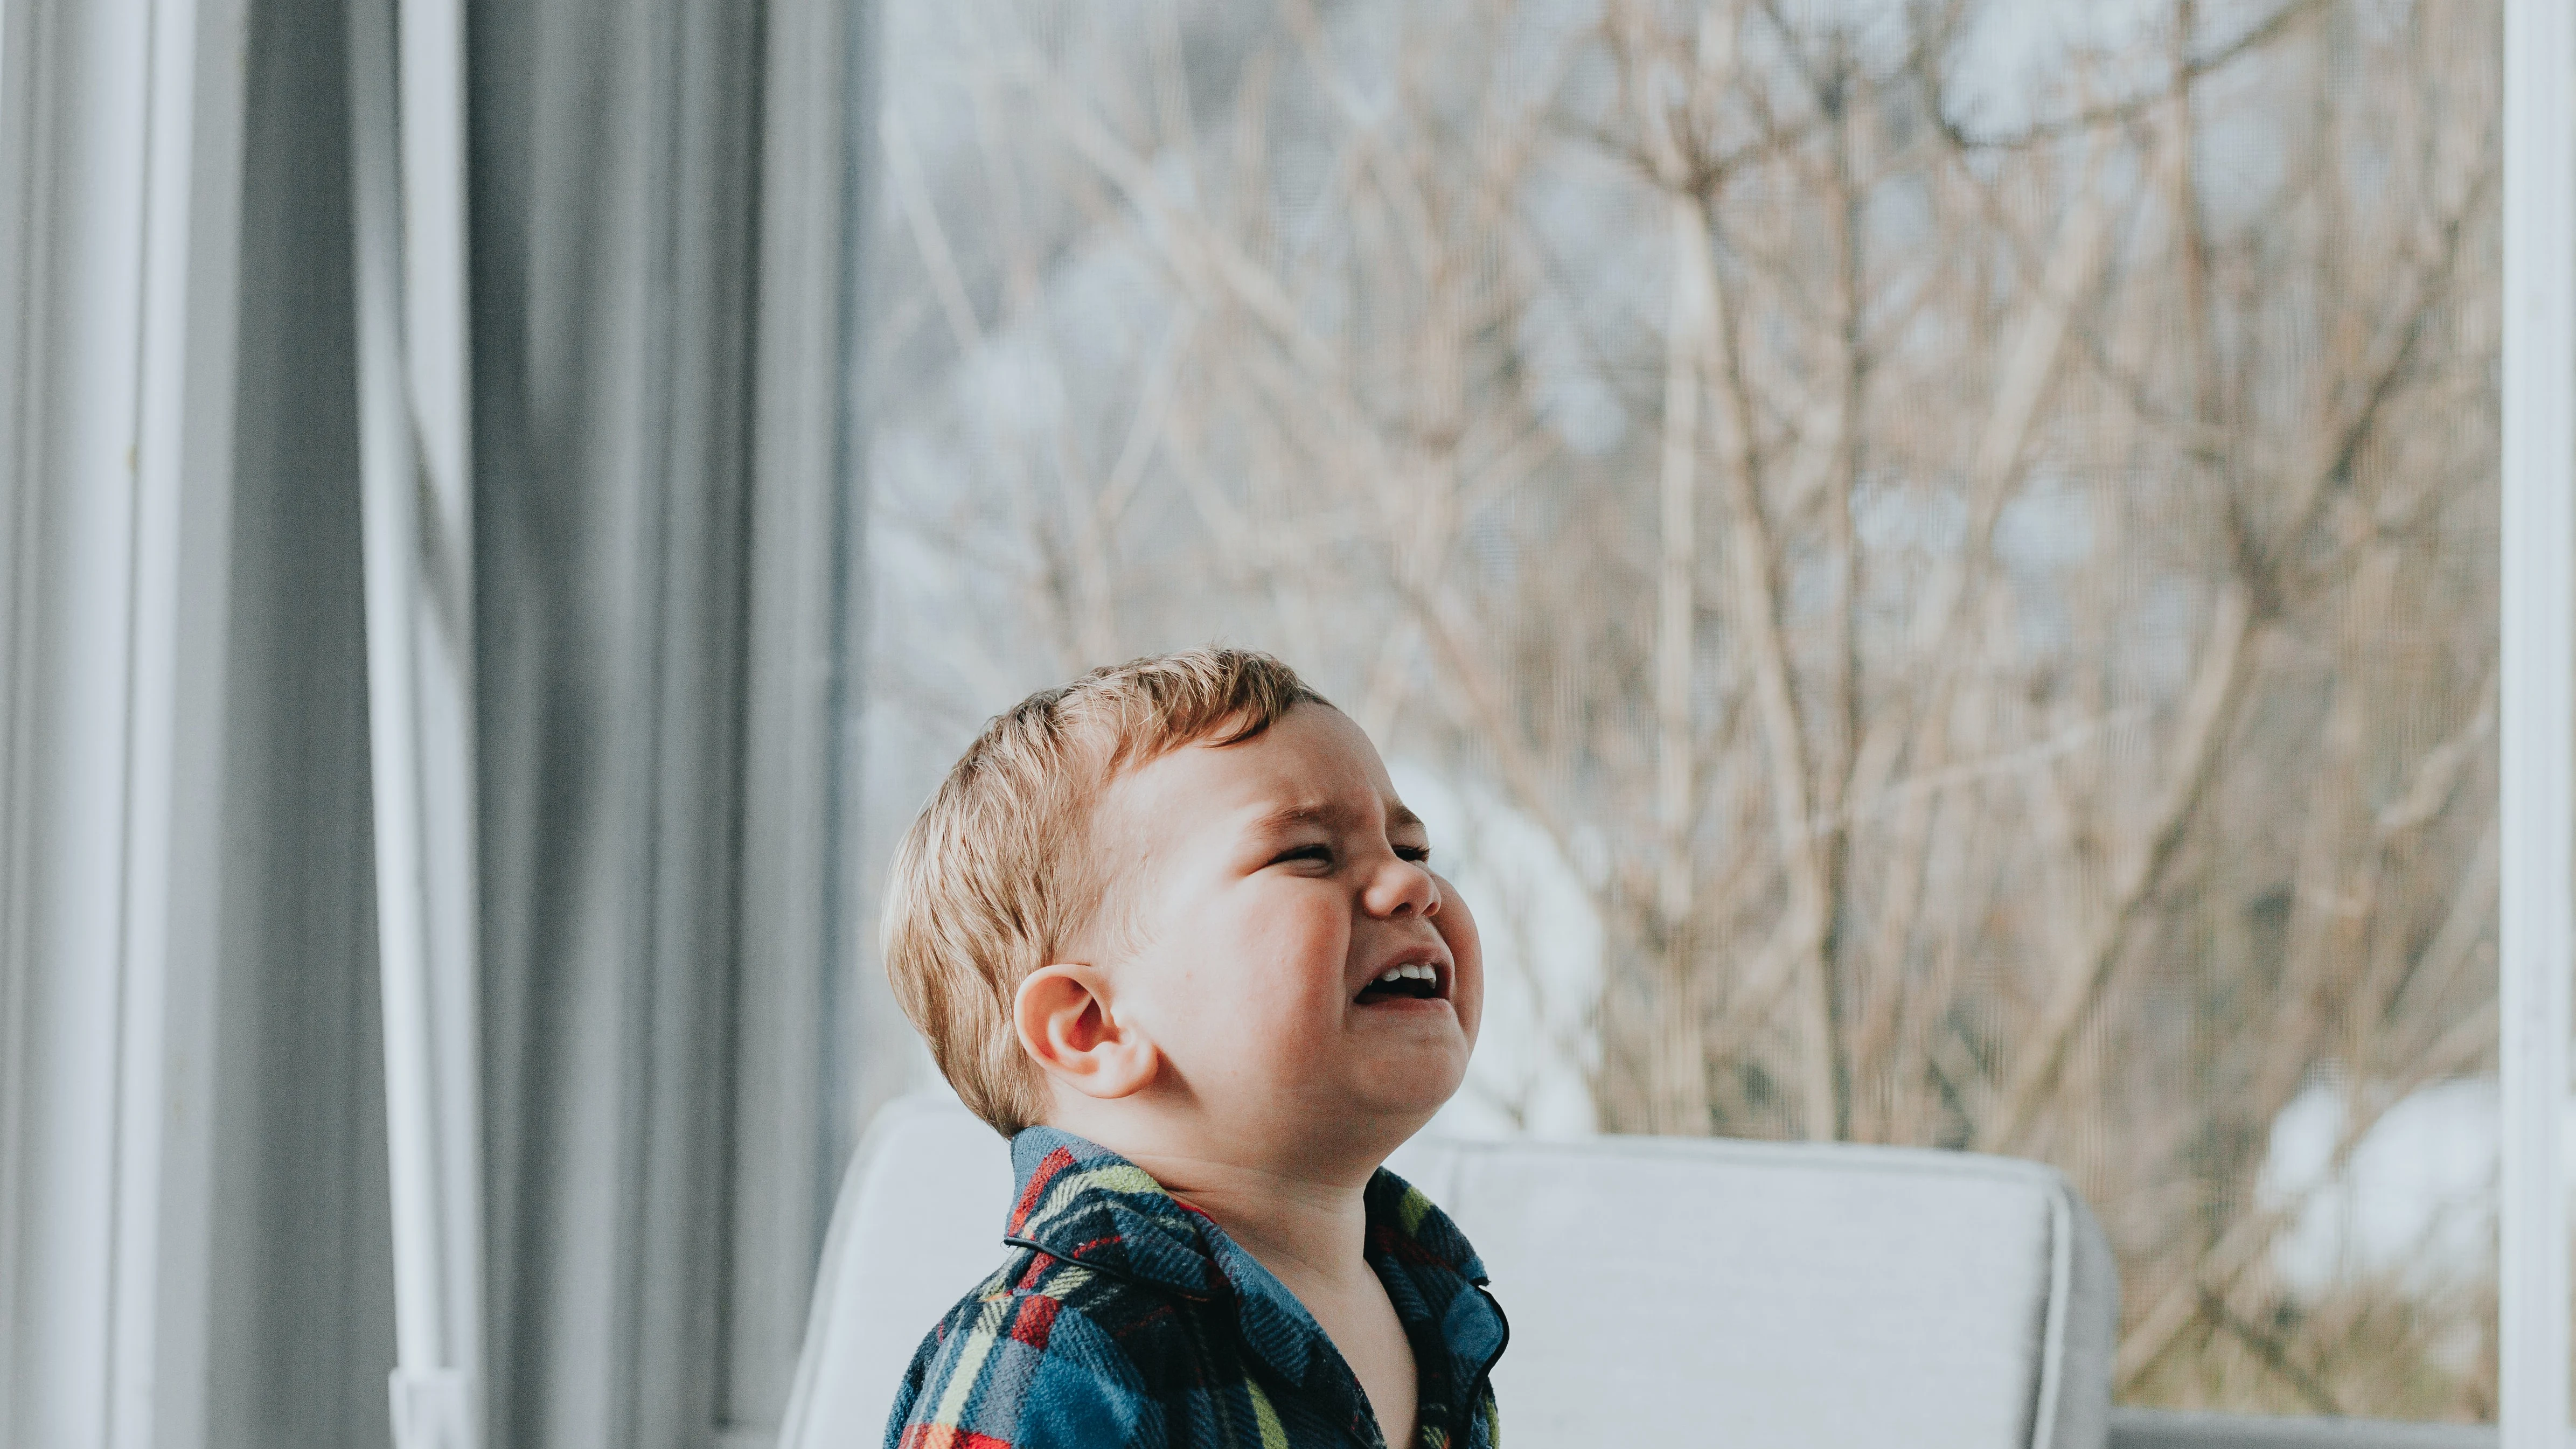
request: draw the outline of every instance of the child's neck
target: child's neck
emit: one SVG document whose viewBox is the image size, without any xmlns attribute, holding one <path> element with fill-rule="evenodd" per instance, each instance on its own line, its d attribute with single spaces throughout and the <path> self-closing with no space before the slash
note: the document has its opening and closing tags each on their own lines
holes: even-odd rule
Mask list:
<svg viewBox="0 0 2576 1449">
<path fill-rule="evenodd" d="M 1330 1139 L 1284 1130 L 1289 1124 L 1211 1123 L 1199 1115 L 1133 1099 L 1099 1101 L 1064 1092 L 1052 1103 L 1048 1121 L 1129 1159 L 1171 1194 L 1203 1212 L 1310 1306 L 1309 1289 L 1339 1294 L 1376 1289 L 1375 1273 L 1367 1264 L 1365 1190 L 1387 1152 L 1418 1128 L 1370 1133 L 1364 1124 L 1347 1122 Z"/>
<path fill-rule="evenodd" d="M 1107 1112 L 1099 1102 L 1059 1101 L 1049 1119 L 1061 1127 L 1124 1156 L 1176 1197 L 1201 1210 L 1302 1299 L 1309 1288 L 1346 1292 L 1375 1278 L 1365 1261 L 1366 1224 L 1364 1194 L 1379 1160 L 1360 1143 L 1335 1143 L 1325 1151 L 1250 1131 L 1211 1131 L 1207 1124 L 1165 1111 Z M 1256 1142 L 1270 1150 L 1243 1151 Z"/>
<path fill-rule="evenodd" d="M 1311 1290 L 1341 1291 L 1362 1277 L 1374 1277 L 1365 1260 L 1366 1224 L 1364 1198 L 1367 1174 L 1316 1176 L 1199 1157 L 1151 1152 L 1130 1157 L 1175 1196 L 1203 1211 L 1303 1300 Z"/>
</svg>

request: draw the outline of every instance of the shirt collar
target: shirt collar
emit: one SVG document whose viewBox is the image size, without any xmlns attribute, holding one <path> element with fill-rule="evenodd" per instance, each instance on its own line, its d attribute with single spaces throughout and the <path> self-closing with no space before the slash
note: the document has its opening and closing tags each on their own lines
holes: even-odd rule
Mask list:
<svg viewBox="0 0 2576 1449">
<path fill-rule="evenodd" d="M 1150 1175 L 1115 1153 L 1059 1129 L 1035 1125 L 1012 1138 L 1012 1155 L 1018 1185 L 1004 1239 L 1117 1278 L 1169 1290 L 1194 1299 L 1210 1298 L 1223 1280 L 1200 1228 L 1205 1216 L 1170 1196 Z"/>
<path fill-rule="evenodd" d="M 1024 1129 L 1011 1140 L 1017 1188 L 1005 1239 L 1114 1276 L 1203 1298 L 1213 1293 L 1236 1246 L 1204 1212 L 1171 1196 L 1150 1175 L 1116 1153 L 1062 1130 L 1042 1125 Z M 1488 1281 L 1483 1265 L 1455 1224 L 1420 1191 L 1381 1167 L 1364 1190 L 1370 1250 L 1409 1266 L 1438 1265 L 1475 1285 Z"/>
<path fill-rule="evenodd" d="M 1311 1386 L 1324 1334 L 1291 1293 L 1204 1212 L 1171 1196 L 1148 1173 L 1114 1152 L 1058 1129 L 1038 1125 L 1021 1131 L 1011 1143 L 1018 1186 L 1005 1240 L 1111 1276 L 1203 1301 L 1230 1293 L 1248 1343 L 1290 1381 Z M 1478 1290 L 1487 1280 L 1484 1267 L 1454 1223 L 1421 1192 L 1382 1168 L 1364 1189 L 1369 1256 L 1387 1282 L 1400 1318 L 1441 1347 L 1450 1395 L 1464 1394 L 1500 1351 L 1508 1331 L 1490 1298 Z"/>
</svg>

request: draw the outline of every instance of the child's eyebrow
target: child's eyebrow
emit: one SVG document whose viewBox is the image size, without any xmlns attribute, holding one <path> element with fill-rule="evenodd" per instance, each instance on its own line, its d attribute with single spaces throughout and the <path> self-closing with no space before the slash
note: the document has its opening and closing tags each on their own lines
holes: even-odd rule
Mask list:
<svg viewBox="0 0 2576 1449">
<path fill-rule="evenodd" d="M 1267 813 L 1254 822 L 1253 831 L 1262 834 L 1282 833 L 1301 827 L 1335 829 L 1354 824 L 1356 812 L 1343 805 L 1307 802 L 1281 807 Z M 1426 828 L 1417 814 L 1401 803 L 1392 803 L 1387 810 L 1387 825 L 1389 830 Z"/>
</svg>

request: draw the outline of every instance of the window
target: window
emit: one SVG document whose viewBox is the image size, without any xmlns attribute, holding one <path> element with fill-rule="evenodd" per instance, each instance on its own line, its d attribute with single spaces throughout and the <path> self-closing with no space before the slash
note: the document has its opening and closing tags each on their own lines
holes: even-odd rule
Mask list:
<svg viewBox="0 0 2576 1449">
<path fill-rule="evenodd" d="M 876 850 L 984 715 L 1088 664 L 1216 638 L 1281 652 L 1371 730 L 1489 922 L 1498 1002 L 1452 1130 L 1705 1132 L 1934 1145 L 2035 1155 L 2064 1168 L 2101 1213 L 2124 1270 L 2121 1398 L 2148 1404 L 2475 1420 L 2495 1411 L 2499 17 L 2492 7 L 2394 3 L 1711 7 L 977 4 L 889 7 L 883 234 L 875 244 Z"/>
</svg>

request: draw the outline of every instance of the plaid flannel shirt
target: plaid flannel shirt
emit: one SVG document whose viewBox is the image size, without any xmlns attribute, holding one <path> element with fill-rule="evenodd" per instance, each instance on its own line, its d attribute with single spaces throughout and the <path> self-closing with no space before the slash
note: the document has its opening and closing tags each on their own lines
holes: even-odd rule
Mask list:
<svg viewBox="0 0 2576 1449">
<path fill-rule="evenodd" d="M 1322 1449 L 1322 1445 L 1381 1449 L 1385 1442 L 1356 1377 L 1299 1300 L 1203 1212 L 1170 1196 L 1143 1170 L 1106 1149 L 1052 1128 L 1025 1129 L 1011 1143 L 1019 1188 L 1004 1240 L 1017 1251 L 927 1335 L 906 1373 L 887 1428 L 885 1449 L 1143 1449 Z M 1366 1188 L 1367 1253 L 1408 1335 L 1419 1372 L 1418 1432 L 1410 1449 L 1496 1449 L 1498 1417 L 1488 1377 L 1507 1340 L 1507 1321 L 1486 1292 L 1482 1266 L 1457 1228 L 1418 1191 L 1381 1169 Z"/>
</svg>

